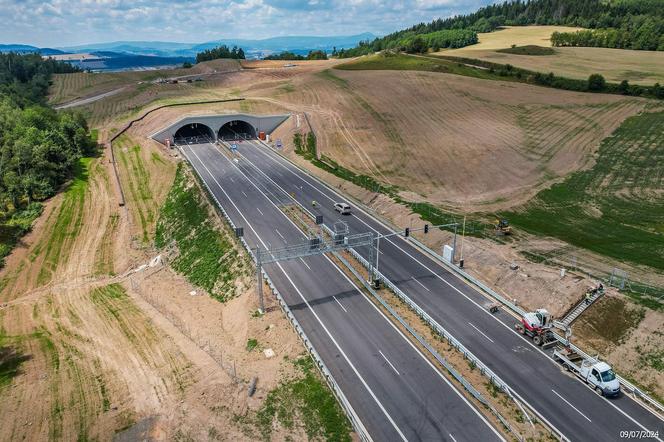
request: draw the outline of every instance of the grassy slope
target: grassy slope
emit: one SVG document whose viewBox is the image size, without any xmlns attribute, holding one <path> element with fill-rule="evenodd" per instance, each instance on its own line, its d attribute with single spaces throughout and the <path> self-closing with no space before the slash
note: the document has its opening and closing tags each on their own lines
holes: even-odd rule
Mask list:
<svg viewBox="0 0 664 442">
<path fill-rule="evenodd" d="M 340 65 L 335 67 L 335 69 L 349 70 L 411 70 L 447 73 L 466 76 L 475 78 L 507 81 L 511 81 L 511 77 L 502 77 L 487 70 L 470 67 L 461 63 L 457 63 L 447 60 L 430 57 L 386 53 L 364 57 L 354 61 Z"/>
<path fill-rule="evenodd" d="M 259 439 L 258 431 L 263 440 L 270 441 L 273 430 L 279 425 L 288 430 L 293 430 L 297 422 L 301 422 L 304 427 L 304 431 L 310 440 L 349 441 L 351 429 L 347 419 L 331 391 L 316 371 L 312 360 L 306 355 L 293 362 L 301 370 L 297 375 L 284 381 L 276 388 L 269 392 L 262 406 L 255 414 L 251 413 L 245 416 L 236 416 L 236 420 L 244 426 L 245 433 L 253 439 Z"/>
<path fill-rule="evenodd" d="M 63 201 L 57 213 L 52 229 L 51 235 L 35 248 L 33 255 L 43 250 L 45 251 L 45 257 L 38 278 L 39 283 L 47 282 L 60 263 L 67 257 L 82 226 L 83 214 L 86 196 L 88 192 L 88 175 L 92 158 L 82 158 L 75 170 L 75 178 L 64 194 Z"/>
<path fill-rule="evenodd" d="M 541 192 L 521 210 L 505 214 L 513 224 L 534 233 L 556 237 L 580 247 L 623 261 L 650 266 L 664 271 L 664 198 L 661 191 L 664 186 L 662 167 L 664 160 L 664 111 L 630 117 L 609 137 L 603 141 L 599 149 L 596 163 L 591 169 L 571 174 L 565 181 Z"/>
<path fill-rule="evenodd" d="M 170 264 L 177 271 L 185 275 L 190 282 L 205 289 L 216 298 L 223 301 L 235 296 L 235 281 L 238 276 L 249 269 L 248 263 L 233 246 L 228 232 L 219 232 L 210 220 L 210 214 L 203 195 L 186 172 L 184 166 L 179 164 L 174 183 L 160 212 L 157 224 L 155 242 L 158 247 L 162 248 L 174 243 L 180 253 Z"/>
</svg>

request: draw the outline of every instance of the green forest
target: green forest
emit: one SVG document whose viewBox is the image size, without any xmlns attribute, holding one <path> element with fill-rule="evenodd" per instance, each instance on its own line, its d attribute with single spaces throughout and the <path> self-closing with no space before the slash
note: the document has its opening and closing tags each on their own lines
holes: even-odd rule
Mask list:
<svg viewBox="0 0 664 442">
<path fill-rule="evenodd" d="M 397 49 L 412 52 L 422 52 L 424 42 L 424 50 L 467 46 L 477 42 L 476 33 L 493 31 L 502 26 L 547 25 L 562 25 L 589 28 L 597 31 L 588 31 L 591 36 L 564 33 L 555 37 L 559 45 L 616 47 L 634 49 L 664 50 L 664 7 L 661 0 L 516 0 L 484 7 L 473 13 L 419 24 L 374 40 L 360 42 L 357 47 L 338 52 L 340 57 L 352 57 L 380 51 L 386 49 Z M 432 35 L 445 30 L 450 31 L 448 43 L 437 40 Z M 417 40 L 415 47 L 407 45 Z M 464 31 L 472 34 L 463 34 L 458 31 Z M 475 33 L 474 39 L 467 37 Z"/>
<path fill-rule="evenodd" d="M 70 112 L 57 113 L 45 103 L 52 74 L 75 72 L 79 71 L 67 63 L 46 59 L 37 54 L 23 54 L 8 53 L 0 55 L 0 259 L 7 255 L 17 240 L 30 229 L 32 222 L 41 212 L 40 202 L 52 196 L 73 176 L 80 159 L 93 154 L 97 144 L 91 139 L 85 119 L 82 115 Z"/>
<path fill-rule="evenodd" d="M 325 51 L 319 50 L 311 50 L 306 56 L 293 53 L 289 51 L 284 51 L 280 53 L 270 55 L 263 58 L 265 60 L 326 60 L 328 59 L 327 55 Z M 333 52 L 333 56 L 336 52 L 336 48 Z"/>
<path fill-rule="evenodd" d="M 227 45 L 222 45 L 215 48 L 205 50 L 201 52 L 196 54 L 196 63 L 200 63 L 205 61 L 209 61 L 217 59 L 245 59 L 245 54 L 243 49 L 235 46 L 231 49 Z"/>
</svg>

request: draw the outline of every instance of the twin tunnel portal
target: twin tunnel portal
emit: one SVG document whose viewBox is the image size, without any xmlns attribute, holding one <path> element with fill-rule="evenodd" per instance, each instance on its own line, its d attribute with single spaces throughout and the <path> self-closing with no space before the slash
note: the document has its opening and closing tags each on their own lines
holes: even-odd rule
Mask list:
<svg viewBox="0 0 664 442">
<path fill-rule="evenodd" d="M 289 118 L 289 115 L 277 115 L 261 116 L 246 114 L 225 114 L 221 115 L 208 115 L 184 117 L 167 127 L 152 135 L 151 138 L 165 145 L 187 144 L 220 141 L 229 141 L 241 139 L 254 139 L 264 134 L 270 134 L 280 125 Z"/>
<path fill-rule="evenodd" d="M 216 134 L 209 126 L 201 123 L 195 123 L 187 124 L 178 129 L 173 136 L 175 144 L 180 144 L 194 141 L 195 142 L 203 140 L 218 140 L 227 141 L 239 139 L 255 139 L 258 135 L 255 128 L 247 122 L 242 120 L 233 120 L 223 125 Z"/>
</svg>

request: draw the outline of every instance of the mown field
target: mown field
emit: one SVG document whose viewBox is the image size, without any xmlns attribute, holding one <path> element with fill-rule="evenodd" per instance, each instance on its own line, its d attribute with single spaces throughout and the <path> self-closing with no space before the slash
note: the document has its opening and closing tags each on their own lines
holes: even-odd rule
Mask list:
<svg viewBox="0 0 664 442">
<path fill-rule="evenodd" d="M 500 49 L 509 48 L 513 45 L 520 46 L 531 45 L 550 47 L 551 43 L 549 39 L 552 32 L 567 32 L 576 30 L 571 28 L 552 26 L 526 26 L 522 27 L 510 27 L 489 33 L 478 34 L 479 44 L 458 49 L 440 52 L 440 54 L 478 59 L 501 64 L 507 64 L 526 69 L 545 73 L 552 72 L 557 75 L 577 79 L 587 79 L 592 73 L 601 73 L 609 82 L 619 82 L 626 79 L 633 84 L 652 85 L 657 82 L 664 83 L 664 53 L 660 52 L 601 48 L 569 47 L 554 48 L 552 55 L 525 55 L 501 52 Z"/>
<path fill-rule="evenodd" d="M 503 214 L 519 227 L 537 234 L 556 237 L 575 245 L 615 259 L 664 270 L 664 167 L 664 110 L 630 117 L 609 137 L 600 145 L 595 164 L 589 169 L 573 173 L 562 182 L 542 191 L 521 209 Z"/>
</svg>

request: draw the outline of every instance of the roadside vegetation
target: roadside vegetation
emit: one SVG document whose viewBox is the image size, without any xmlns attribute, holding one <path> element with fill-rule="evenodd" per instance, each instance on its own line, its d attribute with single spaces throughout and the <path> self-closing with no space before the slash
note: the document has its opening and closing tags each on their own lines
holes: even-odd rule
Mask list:
<svg viewBox="0 0 664 442">
<path fill-rule="evenodd" d="M 256 412 L 251 412 L 245 415 L 236 415 L 235 419 L 241 426 L 248 437 L 261 439 L 267 441 L 272 440 L 272 434 L 276 427 L 281 427 L 291 434 L 298 432 L 304 432 L 309 440 L 321 440 L 347 442 L 352 440 L 350 434 L 352 430 L 346 416 L 329 388 L 316 370 L 311 357 L 303 356 L 292 362 L 299 369 L 293 376 L 282 381 L 280 385 L 268 393 L 260 409 Z"/>
<path fill-rule="evenodd" d="M 328 58 L 326 52 L 321 50 L 314 50 L 309 52 L 306 56 L 293 53 L 289 51 L 285 51 L 278 53 L 269 55 L 263 58 L 265 60 L 289 60 L 293 61 L 314 60 L 327 60 Z M 333 51 L 332 55 L 336 55 Z"/>
<path fill-rule="evenodd" d="M 212 216 L 203 194 L 190 175 L 184 165 L 179 163 L 174 183 L 160 211 L 156 229 L 155 244 L 160 248 L 174 246 L 178 253 L 170 262 L 171 267 L 185 276 L 191 283 L 204 289 L 215 298 L 223 302 L 236 296 L 238 291 L 236 281 L 239 275 L 248 274 L 250 267 L 246 257 L 235 247 L 228 229 L 220 230 L 211 220 Z"/>
<path fill-rule="evenodd" d="M 664 270 L 664 202 L 660 192 L 664 185 L 664 177 L 661 172 L 661 165 L 664 160 L 664 111 L 646 113 L 628 118 L 613 134 L 601 143 L 594 166 L 589 169 L 573 173 L 562 182 L 541 192 L 521 209 L 504 214 L 514 225 L 536 234 L 556 237 L 569 243 L 615 259 Z"/>
</svg>

